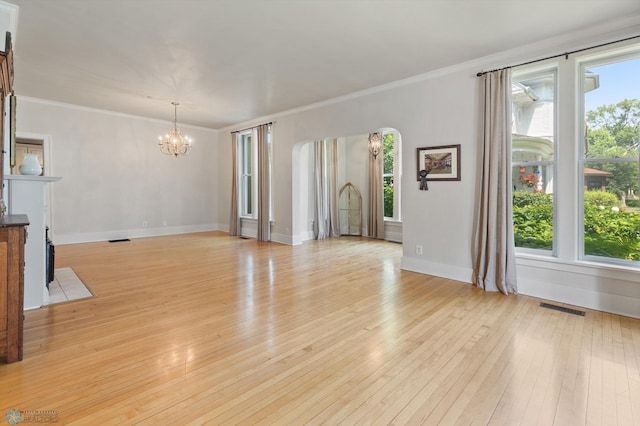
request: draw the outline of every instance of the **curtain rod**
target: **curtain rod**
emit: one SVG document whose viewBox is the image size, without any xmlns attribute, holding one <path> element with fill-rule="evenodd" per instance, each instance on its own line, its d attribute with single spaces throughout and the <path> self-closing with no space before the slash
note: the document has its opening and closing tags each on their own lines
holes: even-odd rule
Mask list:
<svg viewBox="0 0 640 426">
<path fill-rule="evenodd" d="M 506 69 L 518 67 L 535 63 L 564 56 L 567 60 L 569 55 L 597 48 L 630 40 L 640 38 L 640 35 L 637 35 L 601 44 L 580 49 L 566 52 L 561 54 L 554 55 L 518 64 L 495 69 L 488 71 L 477 72 L 477 77 L 480 77 L 488 73 L 489 73 Z"/>
<path fill-rule="evenodd" d="M 260 126 L 261 125 L 257 125 L 255 126 L 239 130 L 236 130 L 231 132 L 232 134 L 235 133 L 243 132 L 249 130 L 251 130 Z M 269 126 L 274 124 L 275 122 L 271 121 L 273 122 L 270 122 L 262 124 L 263 125 L 267 125 Z"/>
</svg>

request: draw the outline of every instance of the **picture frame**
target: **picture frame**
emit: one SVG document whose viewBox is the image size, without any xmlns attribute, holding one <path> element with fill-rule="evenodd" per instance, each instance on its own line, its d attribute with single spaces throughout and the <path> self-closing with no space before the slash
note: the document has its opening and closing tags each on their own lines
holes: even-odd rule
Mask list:
<svg viewBox="0 0 640 426">
<path fill-rule="evenodd" d="M 418 182 L 422 179 L 418 173 L 422 170 L 428 170 L 427 181 L 461 181 L 460 164 L 460 144 L 456 145 L 447 145 L 417 148 L 417 168 L 416 173 Z"/>
</svg>

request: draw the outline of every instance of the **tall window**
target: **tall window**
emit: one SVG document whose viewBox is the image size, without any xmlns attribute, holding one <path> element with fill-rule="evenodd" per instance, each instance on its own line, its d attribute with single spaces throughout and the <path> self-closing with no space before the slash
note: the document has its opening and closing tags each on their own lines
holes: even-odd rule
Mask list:
<svg viewBox="0 0 640 426">
<path fill-rule="evenodd" d="M 249 131 L 238 133 L 236 137 L 239 185 L 239 208 L 240 216 L 246 218 L 257 218 L 258 194 L 258 171 L 259 169 L 258 158 L 257 135 L 253 129 Z M 271 189 L 272 169 L 272 137 L 270 129 L 267 135 L 268 165 L 269 171 L 268 175 L 269 179 L 267 186 Z M 272 200 L 271 191 L 269 191 L 269 215 L 271 215 L 272 209 Z"/>
<path fill-rule="evenodd" d="M 239 169 L 239 192 L 240 216 L 245 217 L 255 217 L 256 193 L 255 187 L 256 183 L 254 177 L 254 171 L 256 168 L 254 162 L 257 156 L 254 151 L 256 148 L 252 142 L 252 134 L 250 131 L 245 133 L 237 134 Z"/>
<path fill-rule="evenodd" d="M 628 260 L 640 260 L 640 203 L 638 190 L 639 164 L 638 146 L 640 138 L 640 85 L 638 78 L 640 71 L 640 58 L 636 57 L 611 57 L 583 63 L 581 69 L 584 88 L 584 100 L 583 104 L 585 129 L 582 148 L 583 194 L 583 255 Z"/>
<path fill-rule="evenodd" d="M 401 169 L 399 164 L 400 138 L 398 132 L 383 132 L 383 180 L 384 202 L 384 218 L 390 220 L 400 220 L 400 178 L 399 173 Z"/>
<path fill-rule="evenodd" d="M 526 69 L 514 74 L 512 84 L 513 117 L 512 132 L 512 173 L 514 234 L 516 247 L 549 251 L 562 260 L 586 260 L 610 263 L 623 263 L 627 266 L 640 267 L 640 200 L 639 196 L 640 92 L 640 44 L 591 53 L 560 60 L 551 70 L 526 73 Z M 557 97 L 557 81 L 561 81 L 565 96 Z"/>
<path fill-rule="evenodd" d="M 555 124 L 556 74 L 554 70 L 528 74 L 514 75 L 512 86 L 512 168 L 513 214 L 515 242 L 516 247 L 552 250 L 554 235 L 554 201 L 553 203 L 555 156 L 556 145 L 555 138 Z"/>
</svg>

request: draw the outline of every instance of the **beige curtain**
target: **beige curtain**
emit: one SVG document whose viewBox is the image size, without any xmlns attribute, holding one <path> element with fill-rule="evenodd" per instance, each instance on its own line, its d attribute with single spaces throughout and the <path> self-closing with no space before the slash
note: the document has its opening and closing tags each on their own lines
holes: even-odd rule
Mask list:
<svg viewBox="0 0 640 426">
<path fill-rule="evenodd" d="M 327 224 L 325 220 L 327 207 L 326 205 L 324 169 L 324 165 L 325 159 L 323 141 L 315 141 L 313 145 L 314 151 L 314 180 L 315 198 L 314 221 L 313 229 L 315 239 L 321 240 L 328 237 Z"/>
<path fill-rule="evenodd" d="M 505 294 L 517 292 L 517 283 L 512 215 L 511 170 L 511 74 L 509 69 L 484 74 L 484 131 L 482 149 L 482 165 L 480 173 L 480 190 L 475 232 L 474 265 L 473 281 L 475 285 L 488 291 L 500 291 Z"/>
<path fill-rule="evenodd" d="M 339 220 L 339 210 L 338 206 L 339 202 L 338 195 L 339 195 L 338 182 L 338 157 L 337 140 L 336 138 L 326 141 L 327 149 L 327 187 L 329 206 L 329 235 L 332 237 L 340 237 Z"/>
<path fill-rule="evenodd" d="M 257 183 L 258 187 L 257 224 L 257 239 L 260 241 L 270 241 L 271 238 L 270 231 L 270 155 L 268 141 L 269 125 L 261 125 L 256 128 L 257 135 L 258 165 L 258 171 Z"/>
<path fill-rule="evenodd" d="M 232 175 L 231 184 L 231 192 L 229 230 L 229 235 L 234 236 L 239 236 L 241 231 L 240 228 L 241 224 L 239 216 L 238 205 L 239 194 L 238 193 L 239 189 L 237 167 L 237 142 L 236 133 L 232 133 L 232 144 L 231 142 L 232 152 L 231 171 Z"/>
<path fill-rule="evenodd" d="M 340 237 L 339 227 L 338 204 L 337 171 L 338 156 L 337 153 L 337 139 L 314 141 L 314 176 L 315 198 L 314 227 L 314 237 L 319 240 L 331 237 Z"/>
<path fill-rule="evenodd" d="M 367 150 L 368 159 L 368 223 L 368 233 L 370 237 L 384 239 L 384 221 L 382 176 L 383 174 L 383 158 L 382 151 L 376 158 Z"/>
</svg>

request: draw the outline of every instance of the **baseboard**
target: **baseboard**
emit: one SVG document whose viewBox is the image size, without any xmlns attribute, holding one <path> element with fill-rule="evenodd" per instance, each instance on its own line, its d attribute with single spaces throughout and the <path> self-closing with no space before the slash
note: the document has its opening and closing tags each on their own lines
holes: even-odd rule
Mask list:
<svg viewBox="0 0 640 426">
<path fill-rule="evenodd" d="M 554 283 L 543 280 L 524 279 L 518 278 L 518 293 L 521 294 L 581 307 L 636 318 L 640 318 L 640 299 L 621 295 L 586 289 Z"/>
<path fill-rule="evenodd" d="M 138 229 L 97 232 L 66 234 L 54 234 L 54 245 L 60 245 L 73 244 L 114 240 L 128 238 L 139 238 L 181 234 L 188 233 L 214 231 L 217 230 L 215 224 L 207 224 L 203 225 L 177 226 L 173 227 L 145 228 Z"/>
<path fill-rule="evenodd" d="M 518 293 L 540 298 L 582 307 L 636 318 L 640 318 L 640 284 L 637 271 L 622 267 L 615 267 L 611 265 L 599 265 L 587 262 L 565 262 L 555 259 L 519 258 L 517 260 L 518 286 Z"/>
<path fill-rule="evenodd" d="M 403 256 L 401 259 L 401 269 L 454 280 L 469 283 L 471 282 L 472 272 L 472 268 L 465 268 L 453 265 L 444 264 Z"/>
<path fill-rule="evenodd" d="M 297 241 L 291 235 L 276 233 L 272 233 L 271 236 L 271 241 L 283 244 L 290 245 L 298 245 L 302 243 Z"/>
</svg>

